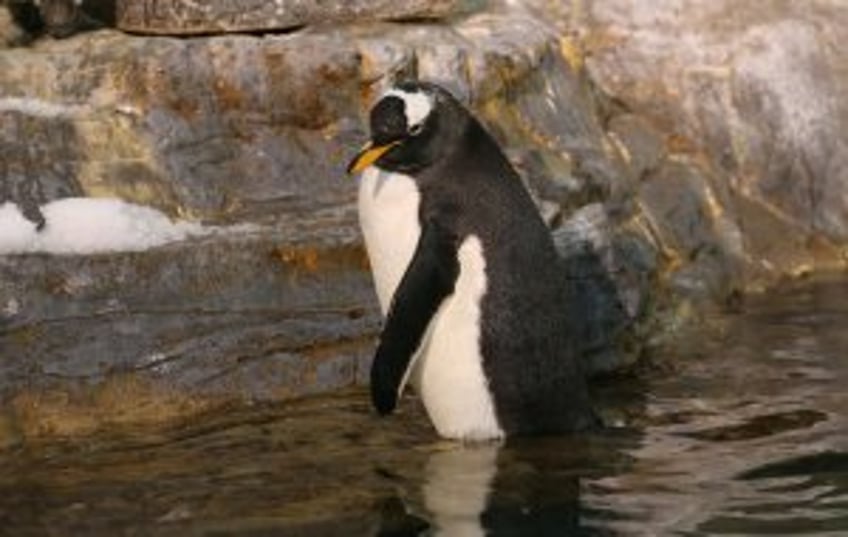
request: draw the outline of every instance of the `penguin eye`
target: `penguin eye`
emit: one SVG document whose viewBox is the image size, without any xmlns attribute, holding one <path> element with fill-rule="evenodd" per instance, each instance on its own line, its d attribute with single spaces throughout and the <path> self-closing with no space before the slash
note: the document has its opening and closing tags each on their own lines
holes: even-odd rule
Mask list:
<svg viewBox="0 0 848 537">
<path fill-rule="evenodd" d="M 408 130 L 409 135 L 413 136 L 417 136 L 418 135 L 422 132 L 423 128 L 423 124 L 421 123 L 416 123 L 418 124 L 411 125 Z"/>
</svg>

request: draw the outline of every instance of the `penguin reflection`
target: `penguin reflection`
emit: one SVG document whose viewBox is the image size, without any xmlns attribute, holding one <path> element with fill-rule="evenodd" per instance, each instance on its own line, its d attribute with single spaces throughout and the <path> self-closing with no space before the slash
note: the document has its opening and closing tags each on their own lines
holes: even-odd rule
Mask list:
<svg viewBox="0 0 848 537">
<path fill-rule="evenodd" d="M 423 486 L 423 498 L 427 509 L 432 515 L 434 535 L 473 537 L 486 535 L 481 522 L 481 515 L 486 511 L 487 503 L 497 471 L 498 444 L 474 446 L 453 446 L 449 450 L 436 452 L 430 457 L 426 469 L 426 480 Z"/>
<path fill-rule="evenodd" d="M 612 532 L 583 525 L 579 493 L 580 487 L 579 476 L 569 471 L 558 471 L 546 462 L 549 455 L 561 459 L 557 449 L 568 446 L 554 446 L 553 452 L 544 446 L 539 449 L 515 449 L 497 444 L 463 445 L 456 444 L 435 452 L 430 456 L 421 488 L 421 503 L 426 516 L 408 517 L 417 521 L 418 525 L 408 524 L 405 531 L 381 532 L 381 535 L 420 535 L 446 537 L 521 536 L 612 536 Z M 426 518 L 429 522 L 421 525 L 422 518 Z"/>
</svg>

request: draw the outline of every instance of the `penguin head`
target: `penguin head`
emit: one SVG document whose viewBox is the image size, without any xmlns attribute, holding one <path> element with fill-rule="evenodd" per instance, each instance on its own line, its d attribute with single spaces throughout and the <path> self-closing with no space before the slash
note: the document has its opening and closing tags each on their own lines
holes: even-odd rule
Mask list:
<svg viewBox="0 0 848 537">
<path fill-rule="evenodd" d="M 348 165 L 348 173 L 357 173 L 372 165 L 387 171 L 398 172 L 413 175 L 428 167 L 452 148 L 452 142 L 462 130 L 469 115 L 461 105 L 444 89 L 434 84 L 423 82 L 404 82 L 390 89 L 381 96 L 371 110 L 370 115 L 371 139 Z"/>
</svg>

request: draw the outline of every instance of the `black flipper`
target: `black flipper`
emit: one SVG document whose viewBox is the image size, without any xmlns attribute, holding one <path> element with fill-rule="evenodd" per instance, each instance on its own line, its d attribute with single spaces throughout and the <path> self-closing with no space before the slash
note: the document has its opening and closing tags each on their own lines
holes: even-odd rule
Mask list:
<svg viewBox="0 0 848 537">
<path fill-rule="evenodd" d="M 414 354 L 418 350 L 428 326 L 444 299 L 453 292 L 459 271 L 456 236 L 434 219 L 424 223 L 415 253 L 394 295 L 371 369 L 370 380 L 372 401 L 377 412 L 382 415 L 390 414 L 396 407 L 400 387 Z"/>
</svg>

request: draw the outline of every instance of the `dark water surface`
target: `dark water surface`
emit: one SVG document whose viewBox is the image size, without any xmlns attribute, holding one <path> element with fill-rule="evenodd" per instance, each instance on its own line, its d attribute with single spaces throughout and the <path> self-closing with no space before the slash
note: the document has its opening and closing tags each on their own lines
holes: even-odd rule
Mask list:
<svg viewBox="0 0 848 537">
<path fill-rule="evenodd" d="M 597 397 L 605 416 L 618 427 L 589 437 L 524 440 L 503 445 L 462 446 L 437 440 L 415 401 L 407 398 L 399 416 L 382 420 L 372 416 L 363 392 L 284 405 L 242 408 L 201 417 L 179 427 L 108 434 L 0 452 L 0 535 L 382 535 L 386 536 L 563 535 L 603 536 L 658 535 L 848 535 L 848 282 L 800 283 L 749 301 L 742 312 L 717 319 L 721 336 L 711 329 L 657 358 L 671 364 L 641 379 L 620 379 L 599 387 Z"/>
</svg>

